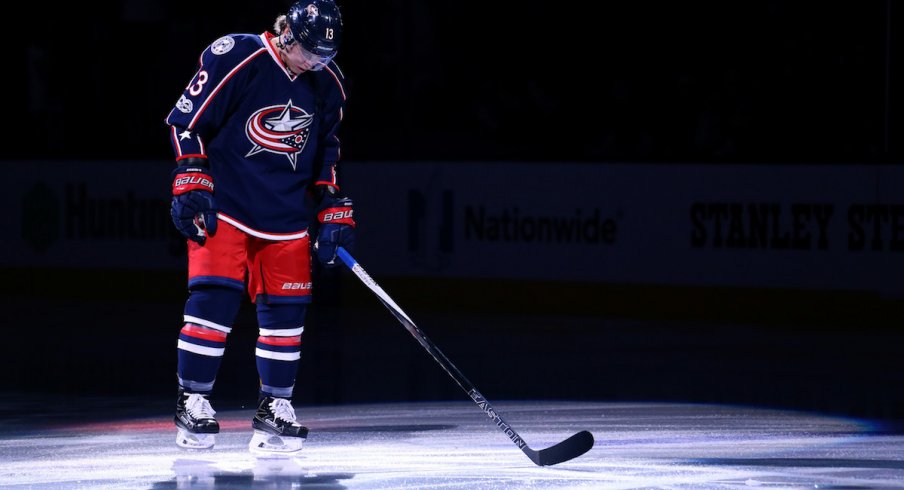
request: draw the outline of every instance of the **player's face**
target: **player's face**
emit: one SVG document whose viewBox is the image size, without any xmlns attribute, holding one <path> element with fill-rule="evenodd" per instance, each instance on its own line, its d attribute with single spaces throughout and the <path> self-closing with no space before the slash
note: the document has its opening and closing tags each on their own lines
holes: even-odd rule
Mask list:
<svg viewBox="0 0 904 490">
<path fill-rule="evenodd" d="M 294 42 L 289 45 L 284 44 L 282 51 L 284 55 L 286 64 L 293 73 L 300 74 L 306 71 L 319 71 L 329 62 L 332 57 L 324 57 L 311 53 L 300 46 L 298 42 Z"/>
<path fill-rule="evenodd" d="M 314 63 L 302 54 L 302 49 L 296 42 L 294 44 L 284 49 L 285 61 L 291 71 L 296 74 L 299 74 L 314 68 Z"/>
</svg>

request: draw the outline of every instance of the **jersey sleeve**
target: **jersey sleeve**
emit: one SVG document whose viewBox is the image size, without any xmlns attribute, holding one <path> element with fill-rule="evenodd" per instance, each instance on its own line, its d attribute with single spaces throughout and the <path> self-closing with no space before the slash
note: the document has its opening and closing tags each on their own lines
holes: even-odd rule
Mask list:
<svg viewBox="0 0 904 490">
<path fill-rule="evenodd" d="M 266 51 L 264 47 L 245 36 L 233 35 L 220 38 L 209 46 L 200 57 L 199 68 L 177 101 L 165 121 L 170 128 L 170 140 L 177 160 L 191 157 L 208 158 L 204 142 L 213 138 L 224 123 L 228 115 L 237 103 L 250 76 L 251 70 L 249 66 L 254 59 Z"/>
<path fill-rule="evenodd" d="M 338 136 L 339 127 L 344 116 L 346 97 L 343 74 L 336 64 L 332 61 L 320 72 L 321 78 L 319 82 L 322 86 L 324 100 L 323 107 L 323 118 L 320 126 L 318 159 L 320 164 L 320 169 L 315 185 L 327 185 L 339 189 L 337 166 L 341 156 L 340 143 Z"/>
</svg>

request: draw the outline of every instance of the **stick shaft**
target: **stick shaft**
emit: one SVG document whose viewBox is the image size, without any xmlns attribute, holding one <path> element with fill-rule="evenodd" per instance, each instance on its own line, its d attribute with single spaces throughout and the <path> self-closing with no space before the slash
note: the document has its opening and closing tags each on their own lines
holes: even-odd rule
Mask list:
<svg viewBox="0 0 904 490">
<path fill-rule="evenodd" d="M 406 314 L 349 253 L 340 247 L 338 251 L 338 255 L 348 268 L 370 289 L 375 293 L 381 302 L 398 320 L 443 369 L 484 412 L 500 430 L 504 432 L 509 439 L 525 452 L 532 451 L 516 431 L 507 423 L 501 417 L 486 399 L 464 375 L 432 341 L 417 326 L 411 318 Z"/>
</svg>

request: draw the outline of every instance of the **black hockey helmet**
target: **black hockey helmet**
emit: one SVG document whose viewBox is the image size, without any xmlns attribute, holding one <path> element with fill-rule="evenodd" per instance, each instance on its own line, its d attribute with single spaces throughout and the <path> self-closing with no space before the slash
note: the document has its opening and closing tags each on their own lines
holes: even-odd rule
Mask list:
<svg viewBox="0 0 904 490">
<path fill-rule="evenodd" d="M 334 0 L 301 0 L 293 3 L 287 14 L 287 23 L 294 40 L 307 52 L 319 58 L 318 63 L 327 64 L 335 55 L 340 44 L 342 33 L 342 21 L 340 11 Z"/>
</svg>

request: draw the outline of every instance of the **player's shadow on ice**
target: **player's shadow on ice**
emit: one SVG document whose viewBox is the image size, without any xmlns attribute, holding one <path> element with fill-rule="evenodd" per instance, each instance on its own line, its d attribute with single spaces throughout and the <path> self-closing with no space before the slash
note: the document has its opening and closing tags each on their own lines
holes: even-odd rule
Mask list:
<svg viewBox="0 0 904 490">
<path fill-rule="evenodd" d="M 150 488 L 161 490 L 190 488 L 231 489 L 251 488 L 260 486 L 268 488 L 292 488 L 308 486 L 314 486 L 319 489 L 336 490 L 348 488 L 338 481 L 354 478 L 354 473 L 327 473 L 309 474 L 292 458 L 284 459 L 256 459 L 253 468 L 232 470 L 217 468 L 214 461 L 187 459 L 176 459 L 173 463 L 174 478 L 156 483 Z"/>
</svg>

